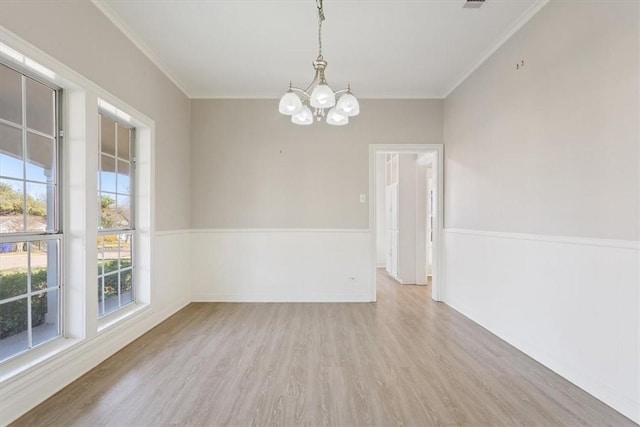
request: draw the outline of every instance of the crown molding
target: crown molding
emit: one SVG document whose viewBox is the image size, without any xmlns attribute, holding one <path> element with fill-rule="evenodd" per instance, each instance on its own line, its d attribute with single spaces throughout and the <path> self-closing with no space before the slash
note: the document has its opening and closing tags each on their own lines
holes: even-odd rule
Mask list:
<svg viewBox="0 0 640 427">
<path fill-rule="evenodd" d="M 189 98 L 191 98 L 189 93 L 179 79 L 176 78 L 162 62 L 158 57 L 130 28 L 110 7 L 105 0 L 91 0 L 91 3 L 111 21 L 113 25 L 121 31 L 146 57 L 182 92 Z"/>
<path fill-rule="evenodd" d="M 472 74 L 477 69 L 523 26 L 545 6 L 549 3 L 550 0 L 538 0 L 517 19 L 505 32 L 496 39 L 489 49 L 488 49 L 475 61 L 471 67 L 456 80 L 444 94 L 442 97 L 446 98 Z"/>
</svg>

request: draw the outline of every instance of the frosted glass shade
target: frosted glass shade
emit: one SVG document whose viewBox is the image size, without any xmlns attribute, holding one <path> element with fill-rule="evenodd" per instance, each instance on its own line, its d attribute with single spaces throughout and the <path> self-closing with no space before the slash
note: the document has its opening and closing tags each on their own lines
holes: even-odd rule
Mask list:
<svg viewBox="0 0 640 427">
<path fill-rule="evenodd" d="M 350 93 L 345 93 L 339 98 L 337 102 L 336 109 L 340 112 L 349 116 L 357 116 L 359 113 L 359 103 L 355 96 Z"/>
<path fill-rule="evenodd" d="M 328 124 L 336 126 L 345 125 L 348 123 L 348 115 L 343 113 L 335 108 L 333 108 L 328 112 L 326 122 Z"/>
<path fill-rule="evenodd" d="M 291 120 L 294 124 L 303 125 L 309 125 L 313 123 L 313 115 L 310 109 L 305 104 L 299 113 L 295 114 L 291 116 Z"/>
<path fill-rule="evenodd" d="M 311 94 L 310 103 L 312 107 L 319 108 L 329 108 L 334 106 L 336 102 L 335 94 L 328 85 L 324 84 L 320 84 L 315 87 Z"/>
<path fill-rule="evenodd" d="M 293 92 L 289 91 L 282 96 L 279 103 L 279 112 L 282 114 L 292 116 L 290 115 L 298 114 L 302 109 L 302 103 L 299 97 Z"/>
</svg>

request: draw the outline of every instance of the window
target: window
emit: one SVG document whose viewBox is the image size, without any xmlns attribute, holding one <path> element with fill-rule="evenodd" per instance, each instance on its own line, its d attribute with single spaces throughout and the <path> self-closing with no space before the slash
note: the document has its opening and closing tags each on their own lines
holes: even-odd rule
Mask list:
<svg viewBox="0 0 640 427">
<path fill-rule="evenodd" d="M 105 113 L 100 113 L 99 148 L 98 199 L 99 208 L 97 249 L 98 259 L 98 317 L 101 317 L 135 301 L 133 277 L 133 247 L 135 239 L 134 214 L 134 198 L 133 189 L 135 164 L 133 154 L 134 129 L 116 120 Z"/>
<path fill-rule="evenodd" d="M 60 152 L 59 102 L 61 94 L 59 89 L 0 63 L 0 362 L 61 335 L 61 298 L 62 286 L 61 263 L 62 232 L 60 224 L 60 188 L 59 184 Z"/>
<path fill-rule="evenodd" d="M 102 333 L 117 325 L 132 327 L 152 306 L 151 276 L 153 269 L 151 246 L 153 234 L 153 184 L 155 132 L 154 121 L 72 70 L 16 37 L 3 33 L 0 49 L 0 358 L 1 382 L 20 380 L 18 374 L 40 368 L 49 369 L 53 355 L 65 366 L 81 356 L 87 347 L 103 342 Z"/>
</svg>

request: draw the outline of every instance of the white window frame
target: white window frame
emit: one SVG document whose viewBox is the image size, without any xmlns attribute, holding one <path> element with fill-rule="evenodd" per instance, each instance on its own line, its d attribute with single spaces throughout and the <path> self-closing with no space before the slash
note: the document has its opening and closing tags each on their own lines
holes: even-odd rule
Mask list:
<svg viewBox="0 0 640 427">
<path fill-rule="evenodd" d="M 124 160 L 119 157 L 119 136 L 118 127 L 129 129 L 129 168 L 130 188 L 128 193 L 130 214 L 128 227 L 120 227 L 116 226 L 107 228 L 98 227 L 98 237 L 103 237 L 103 246 L 105 236 L 116 235 L 120 236 L 124 234 L 131 236 L 131 266 L 122 269 L 120 264 L 121 258 L 118 253 L 118 269 L 105 274 L 104 270 L 97 274 L 102 286 L 100 292 L 104 293 L 104 284 L 108 275 L 118 275 L 118 307 L 114 310 L 106 311 L 104 296 L 98 308 L 98 318 L 106 317 L 111 313 L 123 309 L 128 305 L 135 303 L 136 292 L 135 287 L 135 261 L 134 252 L 137 238 L 135 224 L 136 200 L 136 190 L 135 186 L 136 176 L 136 159 L 135 128 L 124 120 L 128 115 L 117 114 L 119 111 L 104 101 L 99 100 L 99 144 L 98 155 L 101 163 L 102 156 L 112 157 L 117 169 L 119 163 Z M 102 145 L 102 117 L 112 121 L 116 125 L 115 140 L 115 153 L 113 157 L 104 151 Z M 130 270 L 132 275 L 132 301 L 122 303 L 121 273 Z M 123 195 L 116 184 L 115 193 L 106 192 L 115 196 L 116 210 L 118 206 L 118 196 Z M 104 189 L 99 182 L 98 189 L 100 197 L 104 194 Z M 102 164 L 99 163 L 98 172 L 102 172 Z M 96 212 L 100 218 L 101 212 Z"/>
<path fill-rule="evenodd" d="M 32 268 L 29 254 L 27 260 L 27 293 L 7 298 L 2 301 L 7 304 L 22 299 L 27 299 L 27 348 L 12 355 L 0 360 L 2 364 L 7 362 L 63 336 L 64 332 L 64 289 L 63 258 L 64 236 L 63 232 L 61 208 L 63 182 L 61 158 L 62 146 L 62 89 L 49 79 L 45 73 L 37 73 L 38 69 L 35 63 L 29 61 L 30 67 L 26 66 L 24 62 L 10 61 L 0 56 L 0 63 L 21 75 L 22 105 L 22 116 L 20 125 L 0 118 L 0 123 L 11 128 L 20 129 L 24 164 L 22 179 L 3 177 L 0 170 L 0 178 L 23 182 L 23 223 L 25 227 L 28 222 L 27 201 L 28 194 L 26 190 L 27 184 L 36 182 L 29 179 L 26 174 L 27 146 L 28 133 L 55 139 L 54 161 L 55 169 L 53 185 L 52 205 L 49 209 L 49 200 L 47 200 L 48 212 L 48 222 L 51 226 L 45 231 L 24 231 L 11 233 L 0 233 L 0 243 L 27 243 L 27 251 L 30 255 L 32 242 L 56 242 L 57 250 L 55 256 L 55 261 L 48 255 L 47 264 L 47 271 L 53 268 L 55 272 L 55 287 L 48 287 L 43 290 L 33 291 L 31 282 Z M 53 103 L 54 113 L 54 123 L 53 136 L 28 127 L 27 120 L 26 79 L 30 79 L 51 89 L 55 95 Z M 57 318 L 56 322 L 58 330 L 56 335 L 40 343 L 33 344 L 32 305 L 32 297 L 49 292 L 53 290 L 57 291 L 55 314 Z M 55 266 L 51 266 L 50 262 L 55 262 Z"/>
</svg>

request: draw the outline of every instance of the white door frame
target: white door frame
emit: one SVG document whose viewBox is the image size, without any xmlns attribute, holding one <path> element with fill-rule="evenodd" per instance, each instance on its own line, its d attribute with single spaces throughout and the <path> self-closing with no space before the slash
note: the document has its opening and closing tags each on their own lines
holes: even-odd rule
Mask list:
<svg viewBox="0 0 640 427">
<path fill-rule="evenodd" d="M 435 188 L 436 219 L 433 231 L 432 299 L 436 301 L 443 301 L 444 295 L 443 254 L 443 216 L 444 188 L 443 184 L 444 148 L 443 144 L 369 144 L 369 228 L 371 239 L 371 264 L 372 268 L 371 285 L 371 301 L 376 301 L 377 236 L 376 209 L 377 200 L 376 173 L 376 158 L 378 153 L 394 152 L 401 153 L 432 153 L 434 157 L 433 165 L 434 171 Z"/>
</svg>

